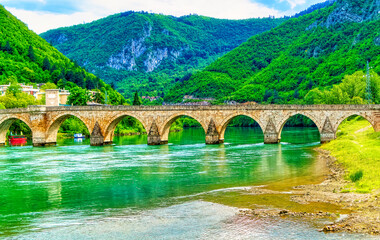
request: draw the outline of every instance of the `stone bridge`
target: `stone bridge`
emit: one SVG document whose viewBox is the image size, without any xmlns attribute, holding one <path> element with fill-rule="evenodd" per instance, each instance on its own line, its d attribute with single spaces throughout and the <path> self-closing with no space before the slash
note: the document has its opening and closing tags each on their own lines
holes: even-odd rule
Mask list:
<svg viewBox="0 0 380 240">
<path fill-rule="evenodd" d="M 342 121 L 353 115 L 359 115 L 368 120 L 376 131 L 380 131 L 380 105 L 250 105 L 246 106 L 239 105 L 235 106 L 99 106 L 57 107 L 33 106 L 23 109 L 12 109 L 0 110 L 0 144 L 5 144 L 7 131 L 14 121 L 18 119 L 23 121 L 30 127 L 33 137 L 33 146 L 55 145 L 57 141 L 57 134 L 61 124 L 70 116 L 74 116 L 80 119 L 87 127 L 91 135 L 91 145 L 98 146 L 112 143 L 115 129 L 117 125 L 124 117 L 129 116 L 136 118 L 144 127 L 147 132 L 149 145 L 158 145 L 168 143 L 169 130 L 172 123 L 181 116 L 189 116 L 198 121 L 204 129 L 206 137 L 205 144 L 216 144 L 223 143 L 226 127 L 233 118 L 243 115 L 254 119 L 262 129 L 265 143 L 279 143 L 281 136 L 281 132 L 288 119 L 294 115 L 301 114 L 311 119 L 316 125 L 320 133 L 321 142 L 326 142 L 335 139 L 338 127 Z"/>
</svg>

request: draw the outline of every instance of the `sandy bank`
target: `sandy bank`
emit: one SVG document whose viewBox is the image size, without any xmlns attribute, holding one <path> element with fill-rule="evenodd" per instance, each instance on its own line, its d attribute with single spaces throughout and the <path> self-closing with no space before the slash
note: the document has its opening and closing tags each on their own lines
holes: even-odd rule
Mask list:
<svg viewBox="0 0 380 240">
<path fill-rule="evenodd" d="M 257 205 L 257 208 L 246 210 L 241 210 L 240 213 L 246 216 L 259 217 L 297 217 L 313 219 L 322 218 L 331 218 L 333 223 L 323 227 L 320 231 L 333 232 L 342 232 L 342 231 L 354 233 L 380 234 L 380 191 L 375 191 L 369 194 L 347 193 L 343 193 L 342 191 L 348 183 L 344 178 L 344 169 L 337 164 L 335 158 L 331 156 L 326 150 L 316 149 L 319 152 L 318 159 L 325 162 L 330 171 L 322 183 L 305 185 L 293 186 L 289 191 L 281 190 L 272 190 L 270 186 L 251 187 L 250 194 L 266 196 L 273 196 L 273 198 L 283 195 L 289 195 L 290 201 L 298 204 L 296 208 L 289 204 L 283 208 L 269 208 L 265 206 Z M 330 211 L 326 205 L 331 205 L 334 210 Z"/>
</svg>

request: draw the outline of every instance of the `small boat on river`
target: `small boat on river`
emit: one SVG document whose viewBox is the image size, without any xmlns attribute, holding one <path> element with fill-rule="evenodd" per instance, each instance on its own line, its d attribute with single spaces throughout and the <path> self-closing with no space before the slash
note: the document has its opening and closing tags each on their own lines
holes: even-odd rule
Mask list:
<svg viewBox="0 0 380 240">
<path fill-rule="evenodd" d="M 13 146 L 23 146 L 27 144 L 27 137 L 23 135 L 12 135 L 14 136 L 9 136 L 8 139 L 10 145 Z"/>
<path fill-rule="evenodd" d="M 75 134 L 74 135 L 74 139 L 83 139 L 86 137 L 81 134 L 83 133 L 77 133 Z"/>
</svg>

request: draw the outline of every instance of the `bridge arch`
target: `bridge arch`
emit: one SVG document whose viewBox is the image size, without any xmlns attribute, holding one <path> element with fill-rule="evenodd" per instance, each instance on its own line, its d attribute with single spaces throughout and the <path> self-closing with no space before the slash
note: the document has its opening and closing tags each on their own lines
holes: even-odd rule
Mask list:
<svg viewBox="0 0 380 240">
<path fill-rule="evenodd" d="M 370 119 L 366 114 L 358 113 L 349 113 L 342 116 L 343 117 L 338 118 L 337 123 L 334 129 L 335 133 L 336 134 L 340 125 L 347 119 L 354 116 L 358 116 L 363 118 L 368 121 L 375 130 L 375 122 Z"/>
<path fill-rule="evenodd" d="M 172 115 L 168 118 L 166 120 L 163 124 L 162 126 L 161 135 L 161 141 L 167 143 L 168 141 L 170 129 L 171 125 L 179 118 L 182 117 L 188 117 L 192 118 L 198 122 L 202 127 L 206 135 L 207 133 L 207 125 L 197 117 L 191 114 L 180 112 L 182 113 L 177 113 Z"/>
<path fill-rule="evenodd" d="M 56 144 L 57 140 L 57 135 L 62 123 L 70 117 L 74 117 L 82 121 L 87 128 L 90 134 L 91 132 L 91 127 L 81 116 L 71 113 L 66 113 L 59 115 L 50 121 L 50 122 L 47 127 L 46 136 L 46 145 L 52 145 Z"/>
<path fill-rule="evenodd" d="M 256 122 L 259 126 L 262 132 L 264 132 L 264 129 L 262 123 L 261 123 L 257 120 L 255 116 L 249 114 L 243 113 L 235 113 L 230 115 L 224 119 L 221 125 L 220 134 L 220 140 L 224 141 L 225 134 L 228 124 L 235 118 L 240 116 L 244 116 L 250 118 Z"/>
<path fill-rule="evenodd" d="M 29 128 L 31 131 L 33 137 L 33 131 L 32 126 L 29 119 L 23 117 L 15 116 L 8 116 L 0 120 L 0 145 L 4 145 L 6 142 L 7 141 L 6 136 L 7 133 L 10 128 L 15 121 L 19 120 L 26 124 Z"/>
<path fill-rule="evenodd" d="M 117 126 L 123 119 L 127 117 L 131 117 L 138 121 L 140 123 L 141 123 L 145 130 L 145 131 L 149 131 L 147 124 L 138 117 L 132 114 L 128 114 L 122 113 L 124 114 L 120 114 L 114 117 L 109 121 L 107 123 L 105 127 L 105 133 L 104 142 L 105 144 L 109 144 L 113 142 L 114 132 Z"/>
<path fill-rule="evenodd" d="M 283 129 L 287 122 L 292 118 L 298 115 L 305 117 L 312 121 L 317 128 L 319 133 L 319 135 L 321 135 L 322 127 L 319 123 L 315 117 L 310 114 L 306 112 L 294 112 L 289 114 L 283 119 L 283 120 L 281 123 L 280 128 L 278 132 L 278 139 L 279 143 L 281 141 L 281 137 Z"/>
</svg>

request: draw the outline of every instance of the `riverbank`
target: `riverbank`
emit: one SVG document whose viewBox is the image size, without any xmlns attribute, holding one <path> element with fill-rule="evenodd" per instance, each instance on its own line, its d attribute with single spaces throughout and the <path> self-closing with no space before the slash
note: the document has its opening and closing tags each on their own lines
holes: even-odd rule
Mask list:
<svg viewBox="0 0 380 240">
<path fill-rule="evenodd" d="M 256 195 L 256 208 L 241 210 L 242 215 L 260 218 L 275 217 L 304 218 L 314 221 L 318 219 L 330 219 L 329 223 L 318 226 L 322 232 L 348 232 L 353 233 L 380 234 L 380 190 L 378 186 L 380 168 L 379 149 L 379 133 L 374 133 L 373 129 L 368 126 L 368 122 L 354 119 L 350 122 L 343 124 L 337 139 L 316 149 L 319 154 L 317 159 L 326 165 L 328 172 L 322 182 L 310 184 L 298 185 L 275 183 L 257 187 L 253 187 L 247 192 Z M 263 199 L 269 200 L 264 203 Z M 361 172 L 358 177 L 357 172 Z"/>
</svg>

